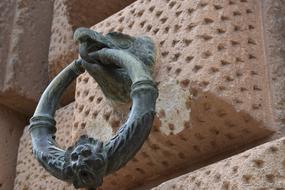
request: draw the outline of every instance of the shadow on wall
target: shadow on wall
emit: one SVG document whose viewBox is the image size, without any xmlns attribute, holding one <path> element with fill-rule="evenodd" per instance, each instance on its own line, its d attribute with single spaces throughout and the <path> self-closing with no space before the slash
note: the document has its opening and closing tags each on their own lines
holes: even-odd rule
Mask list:
<svg viewBox="0 0 285 190">
<path fill-rule="evenodd" d="M 184 128 L 175 134 L 175 126 L 169 126 L 174 132 L 167 134 L 161 131 L 161 112 L 156 118 L 151 134 L 135 158 L 124 167 L 117 172 L 105 178 L 102 189 L 117 189 L 121 186 L 125 188 L 132 188 L 140 186 L 144 186 L 153 180 L 163 177 L 162 182 L 171 175 L 176 175 L 181 174 L 181 171 L 189 170 L 200 167 L 214 160 L 218 155 L 219 159 L 225 158 L 230 154 L 246 146 L 252 146 L 256 141 L 272 134 L 274 132 L 264 127 L 262 123 L 253 119 L 250 115 L 242 111 L 235 110 L 232 105 L 226 102 L 221 98 L 209 92 L 204 92 L 192 87 L 191 92 L 192 95 L 186 103 L 190 111 L 190 120 L 184 122 Z M 159 182 L 154 183 L 159 185 Z"/>
</svg>

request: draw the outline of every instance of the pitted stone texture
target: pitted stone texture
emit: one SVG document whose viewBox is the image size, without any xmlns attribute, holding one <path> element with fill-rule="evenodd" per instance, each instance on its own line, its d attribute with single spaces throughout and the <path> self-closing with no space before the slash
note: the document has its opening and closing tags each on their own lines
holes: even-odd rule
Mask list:
<svg viewBox="0 0 285 190">
<path fill-rule="evenodd" d="M 158 84 L 159 94 L 157 102 L 157 115 L 151 135 L 135 158 L 116 173 L 105 178 L 102 189 L 129 189 L 141 185 L 149 180 L 168 174 L 182 167 L 189 167 L 224 152 L 232 151 L 270 134 L 271 115 L 266 67 L 264 62 L 263 51 L 260 2 L 256 0 L 250 1 L 201 1 L 140 0 L 116 14 L 93 27 L 97 31 L 105 33 L 112 31 L 118 31 L 133 35 L 147 35 L 154 38 L 160 50 L 158 61 L 155 70 L 155 80 Z M 119 110 L 113 110 L 93 79 L 86 73 L 77 79 L 75 120 L 72 132 L 74 141 L 82 134 L 87 134 L 105 141 L 111 137 L 114 132 L 126 118 L 126 112 Z"/>
<path fill-rule="evenodd" d="M 73 0 L 59 0 L 54 2 L 54 11 L 52 25 L 52 31 L 50 47 L 49 52 L 49 78 L 51 79 L 57 75 L 61 70 L 71 62 L 78 57 L 78 53 L 77 46 L 73 39 L 73 33 L 77 27 L 90 27 L 111 15 L 120 10 L 134 1 L 134 0 L 91 0 L 85 0 L 81 1 Z M 74 96 L 75 84 L 73 84 L 64 95 L 62 102 L 64 104 L 74 100 Z"/>
<path fill-rule="evenodd" d="M 263 13 L 264 27 L 266 54 L 267 61 L 269 69 L 271 85 L 272 100 L 274 117 L 277 125 L 283 128 L 283 134 L 285 131 L 285 78 L 284 80 L 285 72 L 285 34 L 285 1 L 280 0 L 274 1 L 264 0 L 262 1 Z"/>
<path fill-rule="evenodd" d="M 265 73 L 266 69 L 264 62 L 262 43 L 261 20 L 260 15 L 259 2 L 250 1 L 164 1 L 139 1 L 131 6 L 94 27 L 95 30 L 105 33 L 113 30 L 127 33 L 133 35 L 146 35 L 151 36 L 158 42 L 161 51 L 160 66 L 156 80 L 159 82 L 173 80 L 181 84 L 181 86 L 187 88 L 189 81 L 196 81 L 200 87 L 205 91 L 211 91 L 233 104 L 237 110 L 244 110 L 250 113 L 256 119 L 262 121 L 269 121 L 268 116 L 269 103 L 268 102 L 268 84 L 262 80 L 268 80 Z M 117 27 L 114 23 L 118 23 Z"/>
<path fill-rule="evenodd" d="M 62 181 L 57 179 L 49 174 L 44 168 L 40 166 L 38 162 L 34 157 L 32 153 L 31 137 L 26 127 L 20 141 L 20 144 L 18 152 L 18 158 L 16 172 L 16 177 L 14 185 L 14 190 L 46 190 L 50 189 L 55 190 L 60 190 L 64 189 L 73 190 L 73 186 Z M 71 145 L 71 129 L 73 117 L 74 104 L 72 103 L 60 109 L 56 113 L 55 120 L 57 121 L 57 125 L 56 140 L 60 146 L 64 149 Z"/>
<path fill-rule="evenodd" d="M 0 129 L 1 133 L 0 142 L 0 148 L 1 152 L 0 157 L 0 190 L 13 190 L 13 183 L 15 175 L 15 170 L 17 157 L 17 153 L 19 142 L 22 132 L 23 127 L 26 125 L 26 120 L 24 116 L 13 111 L 3 106 L 0 106 Z"/>
<path fill-rule="evenodd" d="M 105 178 L 102 189 L 131 189 L 136 186 L 142 185 L 148 181 L 154 179 L 159 176 L 168 175 L 173 171 L 183 170 L 188 167 L 192 167 L 201 161 L 216 155 L 235 150 L 242 145 L 249 144 L 256 139 L 269 135 L 269 131 L 260 127 L 261 124 L 251 118 L 250 115 L 244 112 L 238 112 L 229 104 L 209 93 L 195 92 L 195 96 L 185 104 L 177 104 L 178 100 L 174 99 L 172 104 L 165 102 L 170 100 L 168 96 L 163 99 L 159 100 L 158 109 L 158 117 L 156 117 L 152 132 L 140 151 L 128 164 L 117 172 Z M 99 90 L 82 90 L 76 94 L 82 97 L 85 93 L 85 101 L 90 101 L 80 104 L 76 104 L 75 121 L 72 132 L 73 136 L 73 141 L 83 134 L 87 134 L 105 141 L 112 137 L 112 131 L 115 131 L 126 117 L 111 109 Z M 175 94 L 167 88 L 161 89 L 160 94 L 163 95 L 167 92 L 171 93 L 173 98 L 181 98 L 188 93 L 179 91 L 179 95 Z M 87 78 L 79 77 L 78 89 L 81 86 L 81 82 L 85 83 Z M 188 106 L 191 108 L 191 112 L 182 113 Z M 90 87 L 94 88 L 97 84 L 91 80 Z M 169 121 L 168 125 L 162 124 Z M 179 117 L 184 117 L 181 119 L 176 119 Z M 89 98 L 86 94 L 90 94 Z"/>
<path fill-rule="evenodd" d="M 242 153 L 216 163 L 179 177 L 165 182 L 152 190 L 192 190 L 200 189 L 209 190 L 219 190 L 217 189 L 226 190 L 269 190 L 273 189 L 278 190 L 283 190 L 285 186 L 284 177 L 285 179 L 285 138 L 282 138 L 251 149 Z"/>
<path fill-rule="evenodd" d="M 25 114 L 32 114 L 38 100 L 48 81 L 47 63 L 48 59 L 48 50 L 50 39 L 50 34 L 53 0 L 16 0 L 14 1 L 1 1 L 0 6 L 1 10 L 1 14 L 5 13 L 1 19 L 1 43 L 1 56 L 0 77 L 1 81 L 0 86 L 0 103 Z"/>
</svg>

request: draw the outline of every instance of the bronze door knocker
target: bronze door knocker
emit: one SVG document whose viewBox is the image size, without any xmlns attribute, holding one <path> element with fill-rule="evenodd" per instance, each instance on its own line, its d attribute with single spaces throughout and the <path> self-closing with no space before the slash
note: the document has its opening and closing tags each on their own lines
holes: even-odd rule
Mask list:
<svg viewBox="0 0 285 190">
<path fill-rule="evenodd" d="M 155 105 L 158 94 L 158 91 L 151 75 L 156 58 L 156 49 L 153 40 L 148 37 L 133 37 L 122 33 L 112 32 L 105 35 L 86 28 L 80 28 L 75 31 L 74 38 L 79 44 L 79 48 L 80 58 L 74 61 L 69 65 L 54 78 L 41 96 L 40 100 L 33 116 L 30 120 L 29 130 L 32 138 L 33 152 L 35 156 L 42 166 L 54 176 L 60 179 L 68 182 L 72 182 L 75 188 L 82 188 L 95 189 L 103 184 L 103 177 L 117 170 L 126 164 L 136 153 L 140 148 L 148 136 L 153 123 L 155 112 Z M 125 103 L 132 101 L 132 106 L 127 121 L 120 127 L 116 133 L 109 141 L 105 143 L 87 136 L 81 136 L 74 146 L 70 147 L 66 150 L 60 149 L 55 141 L 54 135 L 56 131 L 54 116 L 59 99 L 64 91 L 73 80 L 86 70 L 95 79 L 106 97 L 112 101 Z"/>
</svg>

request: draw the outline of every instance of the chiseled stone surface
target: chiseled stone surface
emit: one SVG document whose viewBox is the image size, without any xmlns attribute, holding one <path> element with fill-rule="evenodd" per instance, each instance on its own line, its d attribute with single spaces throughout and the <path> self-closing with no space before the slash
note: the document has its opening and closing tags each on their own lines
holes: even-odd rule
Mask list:
<svg viewBox="0 0 285 190">
<path fill-rule="evenodd" d="M 121 11 L 93 27 L 97 31 L 104 33 L 115 31 L 123 32 L 132 35 L 147 35 L 152 37 L 156 42 L 159 49 L 158 60 L 155 70 L 155 80 L 158 84 L 159 94 L 157 102 L 157 115 L 152 132 L 142 148 L 132 161 L 117 172 L 105 178 L 102 189 L 130 189 L 143 184 L 160 176 L 166 175 L 180 168 L 192 167 L 196 164 L 217 155 L 221 155 L 225 152 L 233 151 L 271 134 L 272 127 L 271 107 L 266 64 L 265 64 L 261 17 L 260 1 L 256 0 L 249 1 L 207 0 L 190 1 L 150 0 L 139 0 Z M 113 110 L 93 79 L 86 73 L 78 77 L 76 92 L 75 119 L 72 131 L 73 141 L 83 134 L 87 134 L 105 141 L 109 139 L 115 131 L 126 118 L 126 113 L 122 110 Z"/>
<path fill-rule="evenodd" d="M 17 156 L 17 152 L 19 143 L 20 135 L 21 137 L 23 127 L 26 125 L 26 120 L 24 116 L 13 111 L 3 106 L 0 106 L 0 148 L 1 152 L 0 157 L 0 190 L 13 190 L 13 182 L 15 175 L 15 171 Z"/>
<path fill-rule="evenodd" d="M 190 168 L 217 155 L 222 157 L 225 152 L 235 151 L 258 140 L 271 134 L 272 126 L 269 80 L 267 76 L 267 67 L 265 63 L 268 59 L 264 57 L 265 48 L 263 32 L 267 34 L 269 30 L 262 31 L 261 16 L 264 12 L 261 8 L 261 1 L 255 0 L 242 0 L 238 1 L 228 0 L 199 0 L 195 1 L 155 0 L 140 0 L 93 27 L 97 31 L 105 33 L 112 31 L 119 31 L 134 35 L 148 35 L 154 38 L 159 48 L 158 61 L 155 70 L 155 78 L 157 82 L 160 94 L 157 103 L 157 114 L 151 134 L 137 155 L 124 167 L 117 172 L 105 178 L 103 186 L 98 189 L 132 189 L 180 169 Z M 191 173 L 191 179 L 187 175 L 174 180 L 181 185 L 175 187 L 173 182 L 167 182 L 156 188 L 164 189 L 171 188 L 199 189 L 198 186 L 210 189 L 254 189 L 254 184 L 259 188 L 283 188 L 281 178 L 283 176 L 281 163 L 284 152 L 280 149 L 285 145 L 282 139 L 258 147 L 241 154 L 207 167 L 212 169 L 210 172 L 204 168 Z M 126 118 L 127 113 L 123 110 L 113 110 L 93 79 L 86 73 L 78 77 L 73 117 L 73 105 L 62 108 L 57 113 L 58 128 L 57 139 L 64 148 L 72 143 L 82 134 L 87 134 L 105 141 L 109 139 Z M 31 154 L 31 146 L 29 136 L 26 131 L 21 140 L 19 151 L 15 189 L 19 190 L 40 189 L 75 189 L 70 185 L 60 181 L 51 176 L 41 168 Z M 58 62 L 50 62 L 51 73 L 58 72 L 61 63 L 65 64 L 64 54 L 67 59 L 78 56 L 73 51 L 75 46 L 70 43 L 75 24 L 70 21 L 73 16 L 67 17 L 66 1 L 56 1 L 54 22 L 59 24 L 53 26 L 53 39 L 51 49 L 54 60 L 64 60 Z M 56 52 L 60 52 L 58 59 Z"/>
<path fill-rule="evenodd" d="M 2 81 L 4 80 L 5 72 L 5 61 L 6 63 L 9 47 L 10 37 L 12 28 L 15 11 L 16 0 L 2 0 L 0 3 L 0 43 L 1 41 L 0 50 L 0 81 Z"/>
<path fill-rule="evenodd" d="M 152 189 L 153 190 L 194 190 L 198 189 L 209 190 L 271 190 L 281 190 L 285 189 L 285 138 L 282 138 L 251 149 L 242 153 L 216 163 L 168 181 Z"/>
<path fill-rule="evenodd" d="M 5 0 L 0 2 L 1 18 L 0 26 L 1 36 L 1 53 L 0 80 L 0 103 L 28 115 L 32 113 L 41 94 L 48 82 L 47 64 L 48 58 L 48 53 L 50 38 L 50 28 L 51 28 L 53 0 L 23 0 L 7 1 Z"/>
<path fill-rule="evenodd" d="M 76 0 L 58 0 L 53 3 L 54 5 L 52 27 L 52 31 L 48 57 L 49 63 L 49 67 L 48 67 L 50 79 L 54 78 L 61 70 L 71 62 L 78 57 L 78 53 L 77 46 L 73 39 L 73 33 L 76 28 L 81 27 L 90 27 L 125 7 L 135 0 L 83 0 L 80 1 Z M 64 105 L 74 100 L 75 83 L 73 83 L 63 97 L 62 102 Z"/>
<path fill-rule="evenodd" d="M 262 0 L 263 13 L 264 27 L 265 32 L 264 33 L 266 52 L 266 57 L 268 65 L 271 84 L 272 104 L 274 116 L 275 121 L 278 126 L 283 128 L 283 133 L 285 129 L 285 77 L 284 79 L 285 73 L 285 26 L 285 1 L 281 0 L 272 1 L 268 0 Z"/>
<path fill-rule="evenodd" d="M 38 162 L 34 157 L 32 153 L 31 137 L 26 127 L 20 141 L 16 171 L 16 176 L 14 184 L 14 190 L 61 190 L 65 189 L 72 190 L 74 189 L 72 185 L 57 179 L 49 174 L 44 168 L 40 166 Z M 57 110 L 55 118 L 57 125 L 56 140 L 62 148 L 66 148 L 71 145 L 71 129 L 73 117 L 73 110 L 74 104 L 72 103 L 68 105 L 58 110 Z M 13 182 L 10 183 L 13 184 Z"/>
</svg>

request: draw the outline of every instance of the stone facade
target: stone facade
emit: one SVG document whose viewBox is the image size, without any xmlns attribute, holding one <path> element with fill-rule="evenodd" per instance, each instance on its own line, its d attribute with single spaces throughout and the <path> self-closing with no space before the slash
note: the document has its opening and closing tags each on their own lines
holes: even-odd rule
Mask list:
<svg viewBox="0 0 285 190">
<path fill-rule="evenodd" d="M 1 151 L 0 158 L 0 164 L 1 168 L 0 173 L 0 189 L 2 190 L 6 190 L 13 189 L 13 183 L 15 175 L 15 171 L 17 156 L 17 152 L 18 148 L 19 140 L 22 134 L 22 129 L 23 127 L 26 123 L 26 118 L 24 117 L 20 114 L 15 112 L 10 109 L 3 106 L 0 106 L 0 132 L 1 130 L 0 147 Z"/>
<path fill-rule="evenodd" d="M 2 23 L 0 21 L 1 51 L 0 92 L 0 103 L 5 105 L 26 115 L 31 115 L 33 112 L 40 96 L 48 82 L 47 62 L 50 39 L 52 15 L 52 10 L 53 4 L 52 0 L 43 0 L 39 1 L 31 0 L 17 0 L 7 1 L 5 0 L 0 2 L 1 14 Z"/>
<path fill-rule="evenodd" d="M 285 163 L 285 138 L 281 138 L 249 150 L 242 153 L 216 163 L 187 174 L 166 182 L 151 190 L 161 190 L 186 189 L 190 190 L 199 189 L 212 189 L 231 190 L 254 189 L 275 189 L 281 190 L 285 188 L 285 169 L 284 171 Z"/>
<path fill-rule="evenodd" d="M 0 163 L 1 168 L 0 175 L 0 189 L 7 190 L 13 189 L 18 148 L 19 139 L 23 131 L 24 126 L 27 125 L 27 117 L 30 117 L 34 110 L 41 93 L 44 89 L 48 82 L 47 62 L 50 39 L 52 15 L 52 10 L 53 2 L 50 0 L 39 1 L 29 0 L 4 0 L 0 2 L 0 94 L 0 126 L 1 130 L 0 137 L 0 150 L 1 148 Z"/>
<path fill-rule="evenodd" d="M 1 15 L 0 30 L 0 105 L 0 122 L 3 132 L 0 136 L 0 148 L 5 153 L 0 156 L 0 165 L 5 167 L 0 171 L 0 190 L 8 190 L 12 189 L 19 190 L 49 189 L 58 190 L 64 189 L 74 190 L 73 186 L 54 178 L 43 169 L 34 158 L 31 152 L 31 140 L 26 128 L 27 118 L 31 116 L 40 95 L 50 80 L 71 61 L 78 57 L 77 47 L 72 38 L 74 30 L 81 26 L 89 27 L 104 34 L 114 31 L 121 32 L 136 36 L 145 35 L 152 37 L 155 41 L 159 52 L 153 75 L 159 91 L 155 121 L 150 135 L 137 155 L 124 167 L 104 179 L 102 190 L 147 189 L 226 189 L 285 189 L 284 170 L 284 127 L 285 109 L 284 105 L 285 47 L 284 39 L 285 25 L 285 2 L 281 0 L 155 0 L 86 0 L 82 1 L 68 0 L 47 1 L 23 0 L 2 0 L 0 4 Z M 66 148 L 71 145 L 84 133 L 107 142 L 127 118 L 128 105 L 113 107 L 103 95 L 96 82 L 88 73 L 83 73 L 66 92 L 56 113 L 57 128 L 56 139 L 61 147 Z M 18 149 L 18 158 L 16 163 L 16 153 Z"/>
<path fill-rule="evenodd" d="M 285 88 L 285 82 L 284 78 L 285 74 L 285 69 L 284 65 L 285 61 L 285 43 L 284 45 L 285 37 L 284 35 L 285 31 L 285 18 L 284 20 L 285 12 L 285 2 L 278 0 L 273 2 L 266 0 L 262 4 L 263 11 L 264 29 L 264 34 L 266 51 L 265 52 L 268 65 L 271 88 L 270 90 L 272 98 L 274 118 L 277 125 L 284 130 L 285 124 L 285 96 L 284 92 Z"/>
<path fill-rule="evenodd" d="M 124 32 L 133 35 L 148 35 L 155 39 L 160 52 L 155 71 L 155 79 L 158 84 L 159 94 L 157 105 L 157 118 L 151 135 L 135 158 L 115 174 L 105 178 L 102 189 L 121 189 L 138 187 L 160 175 L 164 176 L 185 167 L 194 168 L 206 161 L 210 162 L 216 156 L 225 155 L 269 135 L 275 129 L 272 120 L 271 107 L 267 69 L 264 56 L 262 22 L 261 11 L 261 5 L 259 1 L 241 1 L 237 2 L 219 1 L 156 1 L 138 1 L 92 28 L 103 33 L 114 31 Z M 89 134 L 104 141 L 110 138 L 114 132 L 125 118 L 122 113 L 112 109 L 97 86 L 95 89 L 96 83 L 87 73 L 77 79 L 75 122 L 73 128 L 74 140 L 83 134 Z"/>
</svg>

